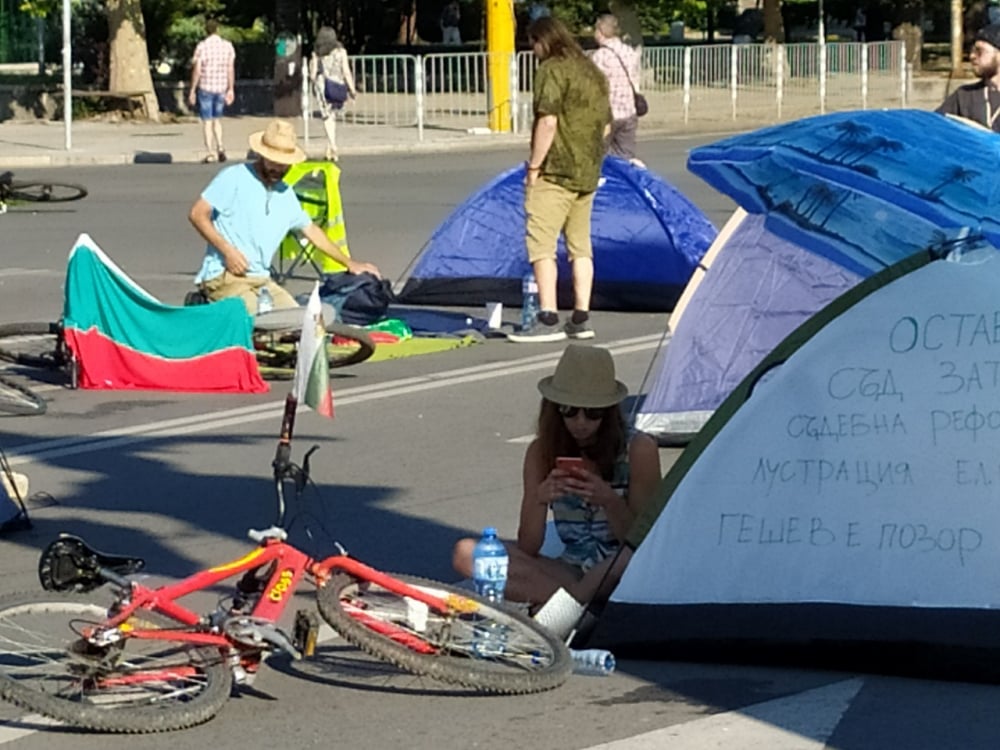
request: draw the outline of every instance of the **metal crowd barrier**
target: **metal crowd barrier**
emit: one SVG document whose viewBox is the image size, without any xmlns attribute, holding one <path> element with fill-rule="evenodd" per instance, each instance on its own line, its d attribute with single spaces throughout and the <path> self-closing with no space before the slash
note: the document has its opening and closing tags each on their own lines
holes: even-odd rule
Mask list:
<svg viewBox="0 0 1000 750">
<path fill-rule="evenodd" d="M 751 126 L 831 111 L 907 106 L 907 74 L 903 41 L 814 44 L 729 44 L 643 48 L 639 86 L 651 106 L 643 123 L 682 130 L 721 121 Z M 491 103 L 488 81 L 489 52 L 417 55 L 359 56 L 350 59 L 359 92 L 358 99 L 344 109 L 342 116 L 347 122 L 376 126 L 417 127 L 420 140 L 426 127 L 463 130 L 488 127 Z M 510 119 L 513 132 L 527 132 L 532 125 L 531 94 L 537 62 L 531 51 L 510 55 Z M 312 111 L 311 91 L 304 91 L 305 111 Z"/>
</svg>

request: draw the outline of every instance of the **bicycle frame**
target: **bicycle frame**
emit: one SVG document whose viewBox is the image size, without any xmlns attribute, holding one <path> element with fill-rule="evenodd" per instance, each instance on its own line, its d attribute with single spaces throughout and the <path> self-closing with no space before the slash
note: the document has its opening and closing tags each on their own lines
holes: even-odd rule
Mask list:
<svg viewBox="0 0 1000 750">
<path fill-rule="evenodd" d="M 317 562 L 293 546 L 270 538 L 256 549 L 239 559 L 195 574 L 183 580 L 154 589 L 131 582 L 126 599 L 111 618 L 99 626 L 100 630 L 120 628 L 125 637 L 149 640 L 162 640 L 228 648 L 238 645 L 222 633 L 176 629 L 142 629 L 127 622 L 138 612 L 145 609 L 165 615 L 188 627 L 207 626 L 207 618 L 177 603 L 178 599 L 249 571 L 277 562 L 249 616 L 277 623 L 304 576 L 308 574 L 317 586 L 322 586 L 334 571 L 339 570 L 419 602 L 442 615 L 474 607 L 474 601 L 460 602 L 453 596 L 444 599 L 399 581 L 344 554 L 334 555 Z M 404 629 L 366 618 L 362 611 L 353 614 L 373 628 L 420 652 L 434 651 L 427 642 L 415 637 Z"/>
</svg>

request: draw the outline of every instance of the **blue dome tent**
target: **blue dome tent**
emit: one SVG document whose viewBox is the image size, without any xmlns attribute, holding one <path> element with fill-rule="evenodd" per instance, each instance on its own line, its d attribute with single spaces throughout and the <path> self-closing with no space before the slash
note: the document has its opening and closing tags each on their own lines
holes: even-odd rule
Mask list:
<svg viewBox="0 0 1000 750">
<path fill-rule="evenodd" d="M 595 273 L 592 308 L 609 310 L 670 311 L 717 232 L 704 214 L 673 187 L 650 171 L 609 156 L 603 163 L 601 184 L 596 194 L 592 220 Z M 403 279 L 398 295 L 400 303 L 479 306 L 490 300 L 518 307 L 521 301 L 521 279 L 530 271 L 524 240 L 524 165 L 505 171 L 463 203 L 441 224 L 411 265 L 411 273 Z M 571 274 L 563 240 L 558 247 L 560 308 L 572 306 Z"/>
</svg>

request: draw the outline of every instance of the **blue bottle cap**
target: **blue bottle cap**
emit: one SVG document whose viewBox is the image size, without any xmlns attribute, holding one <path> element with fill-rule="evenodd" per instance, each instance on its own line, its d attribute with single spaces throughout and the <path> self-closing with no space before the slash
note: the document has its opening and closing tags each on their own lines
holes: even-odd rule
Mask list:
<svg viewBox="0 0 1000 750">
<path fill-rule="evenodd" d="M 495 537 L 498 535 L 495 527 L 490 526 L 483 529 L 482 535 L 485 537 Z"/>
</svg>

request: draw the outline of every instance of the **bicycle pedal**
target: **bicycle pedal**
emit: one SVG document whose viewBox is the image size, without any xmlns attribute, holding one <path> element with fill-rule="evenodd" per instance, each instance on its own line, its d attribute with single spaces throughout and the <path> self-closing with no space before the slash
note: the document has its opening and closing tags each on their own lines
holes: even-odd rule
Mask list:
<svg viewBox="0 0 1000 750">
<path fill-rule="evenodd" d="M 310 657 L 314 655 L 318 639 L 320 622 L 316 613 L 308 610 L 298 610 L 295 615 L 293 637 L 293 646 L 305 657 Z"/>
</svg>

